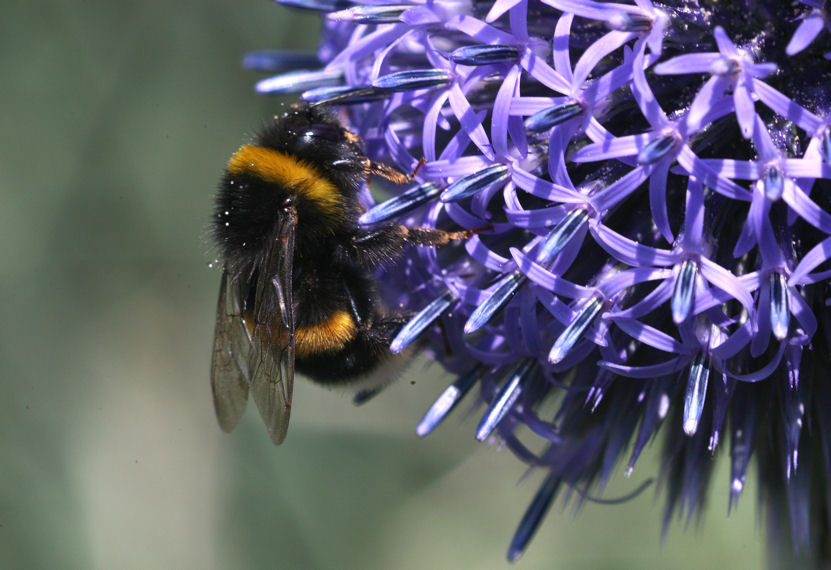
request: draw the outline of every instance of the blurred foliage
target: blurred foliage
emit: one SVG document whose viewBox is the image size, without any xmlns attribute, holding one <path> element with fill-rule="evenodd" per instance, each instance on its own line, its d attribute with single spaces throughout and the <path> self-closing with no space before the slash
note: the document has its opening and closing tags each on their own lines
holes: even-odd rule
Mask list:
<svg viewBox="0 0 831 570">
<path fill-rule="evenodd" d="M 509 538 L 541 476 L 534 473 L 520 483 L 525 468 L 509 454 L 473 442 L 474 420 L 461 411 L 424 442 L 411 433 L 422 412 L 447 381 L 438 368 L 419 361 L 405 369 L 399 382 L 362 408 L 353 407 L 348 396 L 298 381 L 291 432 L 285 445 L 275 450 L 253 409 L 233 436 L 222 435 L 213 418 L 207 375 L 219 273 L 207 267 L 213 255 L 203 239 L 214 188 L 226 157 L 282 103 L 253 94 L 254 75 L 239 68 L 241 53 L 258 48 L 314 48 L 318 19 L 264 2 L 121 2 L 7 2 L 0 28 L 0 62 L 3 71 L 0 170 L 3 205 L 0 209 L 2 314 L 0 361 L 4 395 L 0 403 L 0 566 L 4 568 L 371 568 L 502 567 Z M 651 490 L 624 506 L 588 505 L 577 518 L 554 509 L 518 568 L 629 568 L 758 567 L 762 556 L 751 495 L 730 519 L 724 517 L 728 480 L 722 464 L 714 507 L 696 533 L 673 528 L 664 548 L 660 543 L 660 506 Z M 657 468 L 645 459 L 630 482 L 621 477 L 610 486 L 609 495 L 625 494 Z"/>
</svg>

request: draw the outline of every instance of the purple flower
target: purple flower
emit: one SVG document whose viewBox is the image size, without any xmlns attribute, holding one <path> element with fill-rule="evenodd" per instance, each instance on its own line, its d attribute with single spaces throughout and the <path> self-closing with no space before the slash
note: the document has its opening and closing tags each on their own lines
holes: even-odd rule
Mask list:
<svg viewBox="0 0 831 570">
<path fill-rule="evenodd" d="M 814 535 L 831 523 L 827 509 L 813 508 L 829 498 L 831 475 L 831 334 L 828 305 L 831 261 L 831 71 L 822 57 L 828 20 L 822 3 L 806 2 L 797 22 L 789 4 L 772 0 L 748 3 L 689 0 L 669 5 L 562 0 L 498 0 L 492 4 L 451 0 L 386 5 L 379 1 L 291 0 L 298 5 L 326 12 L 319 69 L 298 71 L 259 84 L 299 90 L 305 100 L 339 105 L 370 156 L 411 172 L 423 157 L 416 184 L 361 217 L 368 225 L 397 217 L 403 224 L 476 230 L 471 239 L 442 248 L 415 248 L 380 277 L 390 303 L 416 313 L 391 345 L 396 353 L 422 335 L 430 355 L 459 375 L 423 418 L 416 433 L 427 436 L 469 392 L 484 405 L 476 439 L 500 438 L 519 458 L 545 473 L 543 484 L 520 523 L 508 556 L 518 558 L 561 488 L 577 489 L 580 500 L 601 492 L 619 461 L 633 473 L 642 449 L 657 433 L 664 433 L 666 523 L 677 513 L 690 516 L 705 500 L 714 455 L 727 446 L 731 465 L 730 505 L 742 494 L 750 458 L 756 457 L 772 527 L 790 525 L 773 539 L 791 541 L 797 550 L 823 550 Z M 520 426 L 546 443 L 529 446 Z"/>
</svg>

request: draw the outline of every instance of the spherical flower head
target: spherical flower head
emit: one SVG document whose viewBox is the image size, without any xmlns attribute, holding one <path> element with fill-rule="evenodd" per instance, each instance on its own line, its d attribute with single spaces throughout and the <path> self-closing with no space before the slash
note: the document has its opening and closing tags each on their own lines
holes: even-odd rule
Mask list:
<svg viewBox="0 0 831 570">
<path fill-rule="evenodd" d="M 391 303 L 415 314 L 391 345 L 398 352 L 421 337 L 431 355 L 460 376 L 439 398 L 418 427 L 419 436 L 431 432 L 468 392 L 484 404 L 476 435 L 480 441 L 499 437 L 518 457 L 547 473 L 510 546 L 509 559 L 518 558 L 560 488 L 576 488 L 582 498 L 599 493 L 621 460 L 630 475 L 644 446 L 661 430 L 665 436 L 663 481 L 668 497 L 667 523 L 675 513 L 691 516 L 704 501 L 715 453 L 727 446 L 731 465 L 730 505 L 741 495 L 751 457 L 759 461 L 762 492 L 775 532 L 798 549 L 821 549 L 816 533 L 829 526 L 828 510 L 814 508 L 828 500 L 831 468 L 831 384 L 829 370 L 828 284 L 831 277 L 831 70 L 825 60 L 828 20 L 823 3 L 804 2 L 798 7 L 772 0 L 744 4 L 693 0 L 658 5 L 646 0 L 623 3 L 565 0 L 430 1 L 425 3 L 353 4 L 336 0 L 291 0 L 325 13 L 320 69 L 271 80 L 302 93 L 304 100 L 340 107 L 370 156 L 416 174 L 416 182 L 361 217 L 368 226 L 395 218 L 405 225 L 471 230 L 472 238 L 440 248 L 412 248 L 403 261 L 380 276 Z"/>
</svg>

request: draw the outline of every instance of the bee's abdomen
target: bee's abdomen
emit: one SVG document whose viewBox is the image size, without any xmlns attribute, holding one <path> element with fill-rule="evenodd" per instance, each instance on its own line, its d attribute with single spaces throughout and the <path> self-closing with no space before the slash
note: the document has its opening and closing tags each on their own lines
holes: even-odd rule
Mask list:
<svg viewBox="0 0 831 570">
<path fill-rule="evenodd" d="M 335 310 L 328 318 L 317 323 L 298 327 L 295 331 L 295 351 L 298 358 L 335 352 L 343 349 L 355 336 L 357 328 L 353 317 L 347 312 L 343 310 Z"/>
</svg>

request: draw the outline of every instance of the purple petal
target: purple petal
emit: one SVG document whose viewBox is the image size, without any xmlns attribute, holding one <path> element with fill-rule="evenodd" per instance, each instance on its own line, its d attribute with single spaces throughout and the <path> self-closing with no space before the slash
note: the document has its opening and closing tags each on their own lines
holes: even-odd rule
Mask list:
<svg viewBox="0 0 831 570">
<path fill-rule="evenodd" d="M 770 340 L 771 326 L 771 304 L 770 287 L 762 287 L 759 292 L 758 301 L 758 306 L 756 318 L 757 322 L 756 325 L 757 331 L 752 340 L 750 346 L 751 356 L 758 357 L 767 349 Z"/>
<path fill-rule="evenodd" d="M 630 86 L 631 91 L 642 112 L 652 126 L 657 129 L 663 128 L 668 124 L 668 120 L 664 112 L 652 91 L 646 79 L 644 71 L 644 50 L 637 51 L 633 66 L 633 80 Z"/>
<path fill-rule="evenodd" d="M 758 193 L 756 193 L 751 203 L 746 222 L 743 227 L 735 246 L 733 252 L 734 257 L 740 257 L 749 251 L 758 241 L 760 237 L 755 229 L 761 225 L 757 222 L 764 214 L 764 198 Z"/>
<path fill-rule="evenodd" d="M 756 180 L 760 178 L 762 173 L 762 166 L 757 162 L 741 161 L 730 159 L 700 159 L 700 163 L 706 166 L 723 178 L 727 178 L 749 180 Z"/>
<path fill-rule="evenodd" d="M 591 198 L 591 202 L 596 209 L 601 212 L 620 202 L 639 187 L 649 176 L 654 169 L 654 166 L 639 166 L 625 175 Z"/>
<path fill-rule="evenodd" d="M 755 312 L 754 303 L 750 293 L 740 280 L 730 272 L 719 265 L 706 258 L 702 257 L 700 260 L 700 270 L 702 275 L 713 285 L 725 291 L 741 303 L 751 316 Z"/>
<path fill-rule="evenodd" d="M 655 280 L 664 280 L 672 277 L 673 273 L 672 269 L 666 268 L 657 268 L 646 267 L 638 268 L 628 269 L 615 274 L 608 278 L 602 280 L 597 287 L 603 294 L 610 298 L 614 297 L 623 290 L 635 285 Z"/>
<path fill-rule="evenodd" d="M 497 155 L 504 157 L 508 156 L 508 130 L 509 110 L 513 98 L 518 94 L 519 90 L 520 68 L 513 65 L 506 75 L 495 98 L 493 106 L 491 132 L 491 136 L 493 143 L 493 148 Z"/>
<path fill-rule="evenodd" d="M 569 42 L 570 30 L 573 19 L 573 13 L 564 13 L 558 20 L 553 39 L 553 51 L 552 56 L 554 65 L 554 69 L 558 72 L 571 84 L 573 75 L 572 74 L 571 63 L 569 51 Z"/>
<path fill-rule="evenodd" d="M 729 80 L 723 77 L 717 76 L 712 76 L 703 85 L 694 98 L 686 119 L 688 132 L 696 132 L 702 128 L 705 124 L 703 120 L 712 106 L 712 103 L 720 98 L 729 84 Z"/>
<path fill-rule="evenodd" d="M 825 26 L 825 21 L 822 12 L 818 10 L 814 10 L 801 22 L 786 48 L 786 54 L 792 56 L 804 50 L 817 36 Z"/>
<path fill-rule="evenodd" d="M 577 203 L 585 203 L 586 200 L 584 196 L 573 190 L 545 180 L 534 175 L 518 167 L 514 167 L 512 173 L 512 179 L 515 184 L 530 194 L 552 201 L 558 202 Z"/>
<path fill-rule="evenodd" d="M 458 30 L 474 39 L 486 44 L 492 43 L 507 44 L 515 43 L 516 39 L 512 35 L 473 17 L 465 15 L 459 15 L 452 18 L 446 22 L 445 27 L 452 30 Z"/>
<path fill-rule="evenodd" d="M 686 347 L 677 340 L 655 328 L 634 319 L 620 318 L 614 318 L 614 322 L 621 330 L 633 338 L 643 343 L 662 351 L 679 354 L 683 354 L 687 352 Z"/>
<path fill-rule="evenodd" d="M 408 31 L 408 26 L 403 24 L 388 26 L 382 26 L 375 31 L 364 36 L 339 53 L 332 61 L 330 61 L 327 67 L 331 69 L 344 67 L 348 67 L 349 61 L 356 61 L 374 55 L 374 52 L 383 48 L 402 36 Z"/>
<path fill-rule="evenodd" d="M 785 159 L 784 164 L 785 170 L 788 176 L 800 178 L 820 178 L 831 179 L 831 165 L 816 159 L 804 159 Z"/>
<path fill-rule="evenodd" d="M 448 160 L 441 159 L 429 162 L 424 165 L 420 172 L 424 177 L 432 180 L 439 181 L 444 178 L 455 178 L 465 176 L 481 170 L 493 164 L 491 161 L 484 157 L 476 155 L 477 156 L 464 156 Z"/>
<path fill-rule="evenodd" d="M 634 6 L 613 3 L 599 2 L 595 2 L 591 0 L 542 0 L 547 4 L 563 12 L 569 12 L 585 18 L 603 21 L 608 21 L 612 19 L 620 13 L 641 14 L 640 10 Z"/>
<path fill-rule="evenodd" d="M 581 88 L 592 71 L 601 60 L 619 48 L 625 43 L 634 37 L 634 34 L 616 31 L 611 31 L 590 45 L 583 53 L 577 62 L 574 68 L 574 76 L 571 84 L 577 89 Z"/>
<path fill-rule="evenodd" d="M 511 31 L 518 41 L 522 43 L 527 43 L 529 39 L 528 30 L 528 0 L 522 0 L 509 11 L 509 21 Z"/>
<path fill-rule="evenodd" d="M 644 147 L 649 141 L 649 134 L 642 134 L 611 138 L 603 142 L 590 144 L 583 147 L 569 157 L 571 161 L 580 163 L 583 162 L 592 162 L 614 158 L 637 155 L 640 149 Z"/>
<path fill-rule="evenodd" d="M 521 65 L 529 74 L 542 84 L 563 95 L 570 95 L 572 90 L 570 81 L 568 81 L 532 51 L 526 49 L 520 60 Z"/>
<path fill-rule="evenodd" d="M 703 187 L 697 178 L 691 176 L 688 181 L 686 197 L 683 243 L 685 251 L 700 252 L 701 240 L 703 234 L 704 210 L 704 198 Z"/>
<path fill-rule="evenodd" d="M 809 132 L 814 133 L 823 126 L 823 121 L 818 116 L 799 105 L 792 100 L 763 81 L 757 80 L 753 80 L 753 90 L 761 102 L 783 117 L 795 123 L 803 129 Z"/>
<path fill-rule="evenodd" d="M 785 186 L 782 198 L 793 210 L 797 212 L 802 219 L 827 234 L 831 233 L 831 216 L 821 208 L 806 195 L 795 185 L 790 184 Z"/>
<path fill-rule="evenodd" d="M 806 254 L 801 259 L 790 275 L 788 283 L 789 287 L 801 284 L 804 277 L 808 275 L 812 270 L 826 261 L 831 257 L 831 238 L 827 238 L 815 246 Z"/>
<path fill-rule="evenodd" d="M 505 13 L 523 0 L 496 0 L 491 7 L 485 19 L 486 22 L 491 23 L 497 20 Z"/>
<path fill-rule="evenodd" d="M 793 288 L 789 288 L 788 293 L 788 300 L 791 312 L 802 327 L 803 331 L 808 337 L 812 337 L 816 332 L 818 325 L 817 319 L 812 310 L 803 297 Z"/>
<path fill-rule="evenodd" d="M 750 91 L 752 84 L 748 74 L 742 73 L 737 84 L 735 85 L 733 94 L 736 111 L 736 116 L 740 126 L 742 134 L 746 139 L 751 138 L 756 122 L 755 106 Z"/>
<path fill-rule="evenodd" d="M 684 145 L 680 151 L 676 158 L 678 162 L 689 174 L 697 177 L 706 185 L 720 194 L 732 199 L 751 202 L 752 196 L 751 192 L 718 174 L 714 169 L 709 166 L 702 160 L 697 157 L 688 146 Z"/>
<path fill-rule="evenodd" d="M 756 371 L 745 374 L 735 374 L 728 371 L 726 372 L 729 377 L 742 382 L 752 383 L 768 379 L 779 365 L 787 343 L 780 343 L 780 346 L 776 354 L 768 364 Z"/>
<path fill-rule="evenodd" d="M 667 175 L 669 167 L 669 162 L 663 162 L 654 169 L 653 174 L 650 178 L 650 208 L 652 212 L 654 222 L 659 231 L 666 241 L 671 244 L 675 241 L 669 222 L 667 211 L 666 189 Z"/>
<path fill-rule="evenodd" d="M 661 377 L 681 369 L 684 365 L 687 358 L 683 357 L 677 357 L 661 363 L 645 366 L 629 366 L 606 361 L 598 361 L 597 365 L 620 375 L 632 378 L 640 378 L 653 379 Z"/>
<path fill-rule="evenodd" d="M 487 268 L 498 273 L 502 273 L 510 268 L 510 260 L 492 251 L 483 244 L 477 235 L 472 235 L 465 243 L 465 248 L 470 256 Z"/>
<path fill-rule="evenodd" d="M 459 120 L 464 130 L 473 142 L 485 156 L 492 160 L 494 159 L 494 154 L 481 120 L 473 110 L 458 84 L 454 84 L 450 90 L 449 101 L 454 113 Z"/>
<path fill-rule="evenodd" d="M 532 281 L 537 284 L 554 293 L 570 299 L 585 297 L 591 295 L 592 289 L 581 286 L 562 278 L 540 265 L 530 256 L 528 256 L 516 248 L 511 248 L 510 252 L 519 269 Z"/>
<path fill-rule="evenodd" d="M 426 6 L 414 6 L 402 14 L 401 21 L 412 27 L 418 27 L 425 26 L 442 22 L 443 20 L 440 15 Z"/>
<path fill-rule="evenodd" d="M 636 303 L 626 309 L 619 311 L 610 311 L 607 315 L 608 318 L 617 318 L 615 317 L 636 319 L 646 315 L 665 303 L 670 299 L 672 291 L 672 281 L 668 279 L 673 275 L 671 270 L 665 269 L 664 281 L 651 292 Z"/>
<path fill-rule="evenodd" d="M 675 264 L 678 257 L 675 253 L 650 247 L 631 240 L 600 223 L 596 223 L 591 228 L 593 234 L 599 245 L 616 258 L 623 262 L 633 266 L 670 266 Z"/>
<path fill-rule="evenodd" d="M 703 52 L 701 53 L 684 54 L 672 58 L 658 64 L 654 67 L 654 72 L 660 75 L 680 75 L 698 73 L 709 73 L 711 67 L 715 61 L 719 60 L 723 56 L 716 52 Z"/>
<path fill-rule="evenodd" d="M 441 111 L 449 97 L 449 93 L 445 91 L 436 95 L 427 112 L 424 117 L 423 131 L 422 138 L 423 139 L 422 148 L 424 156 L 428 163 L 436 160 L 436 130 L 439 124 L 439 118 Z"/>
<path fill-rule="evenodd" d="M 619 66 L 608 72 L 598 79 L 593 81 L 583 92 L 583 98 L 587 105 L 591 105 L 608 97 L 615 91 L 630 81 L 632 73 L 633 58 L 624 58 L 624 64 Z"/>
<path fill-rule="evenodd" d="M 713 34 L 719 49 L 719 50 L 723 55 L 734 58 L 740 56 L 734 43 L 730 40 L 722 26 L 716 26 Z"/>
<path fill-rule="evenodd" d="M 755 319 L 747 321 L 738 329 L 720 344 L 711 349 L 711 354 L 715 357 L 721 360 L 726 360 L 733 356 L 746 347 L 753 336 L 752 327 L 755 323 Z"/>
</svg>

